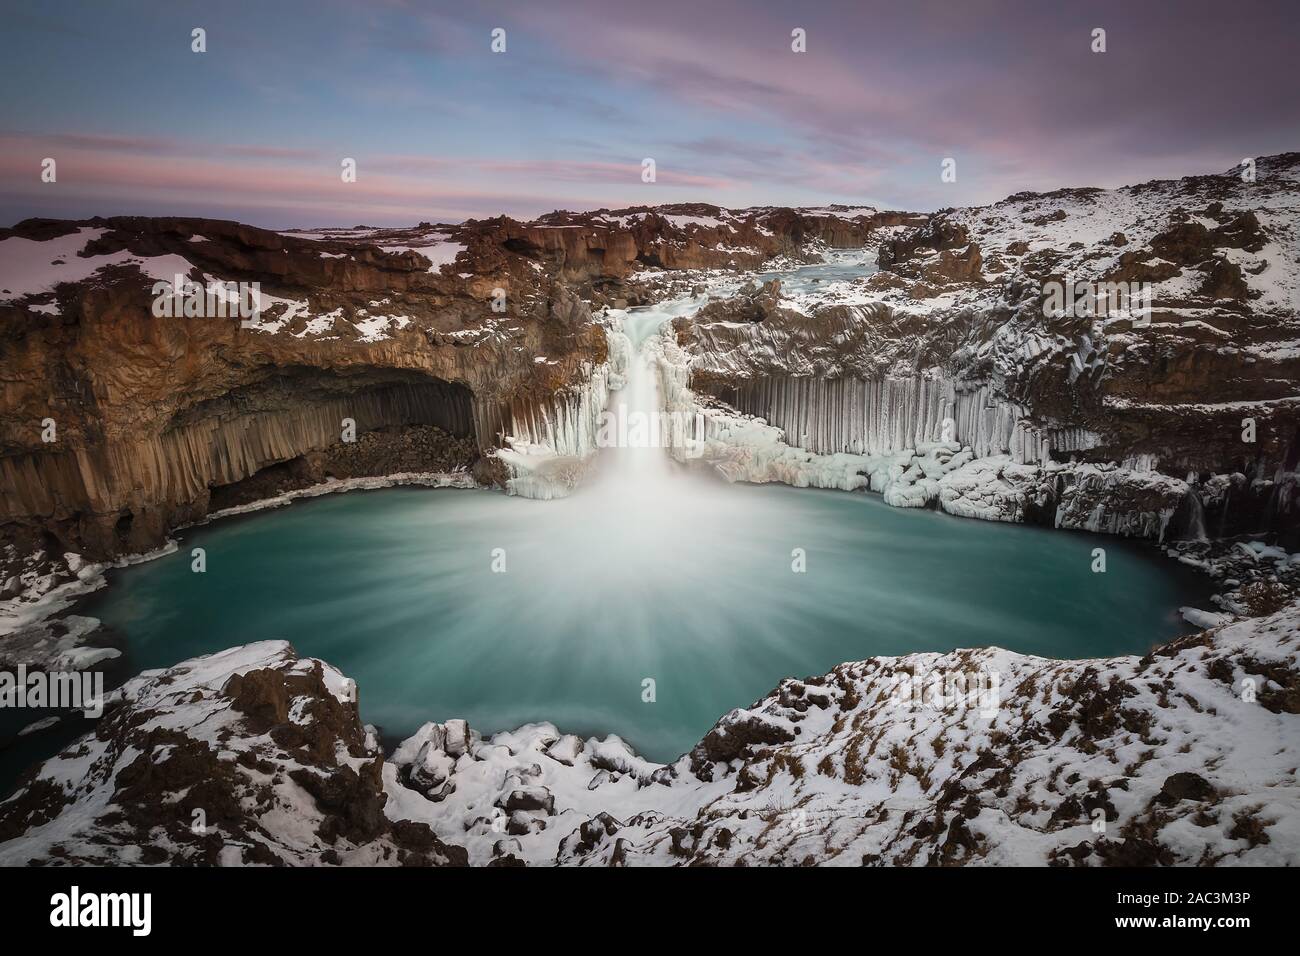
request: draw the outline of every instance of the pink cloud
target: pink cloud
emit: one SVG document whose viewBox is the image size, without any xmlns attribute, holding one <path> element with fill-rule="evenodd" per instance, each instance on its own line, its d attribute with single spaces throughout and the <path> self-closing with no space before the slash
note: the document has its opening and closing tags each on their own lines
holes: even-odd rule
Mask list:
<svg viewBox="0 0 1300 956">
<path fill-rule="evenodd" d="M 640 181 L 641 164 L 516 160 L 449 159 L 413 156 L 357 156 L 357 181 L 345 184 L 341 177 L 341 156 L 302 161 L 310 152 L 229 145 L 216 150 L 218 158 L 185 154 L 187 148 L 167 141 L 63 134 L 47 137 L 5 133 L 0 136 L 0 175 L 7 184 L 7 194 L 33 200 L 82 199 L 101 205 L 112 203 L 118 212 L 135 212 L 142 195 L 152 204 L 168 203 L 170 214 L 183 215 L 196 207 L 271 210 L 298 209 L 307 217 L 341 216 L 339 222 L 358 220 L 411 222 L 432 216 L 446 219 L 481 218 L 506 213 L 530 216 L 559 207 L 587 208 L 661 201 L 665 198 Z M 724 190 L 731 185 L 725 180 L 660 169 L 657 185 Z M 40 182 L 41 160 L 50 155 L 57 161 L 57 183 Z M 543 187 L 545 183 L 578 183 L 588 187 L 584 195 Z"/>
</svg>

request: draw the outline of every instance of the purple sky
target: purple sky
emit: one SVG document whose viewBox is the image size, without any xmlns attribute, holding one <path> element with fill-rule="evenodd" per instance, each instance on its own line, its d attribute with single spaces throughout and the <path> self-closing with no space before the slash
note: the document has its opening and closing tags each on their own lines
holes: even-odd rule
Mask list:
<svg viewBox="0 0 1300 956">
<path fill-rule="evenodd" d="M 921 210 L 989 202 L 1019 190 L 1122 183 L 1228 169 L 1244 158 L 1300 148 L 1297 9 L 1295 2 L 778 2 L 728 0 L 442 2 L 106 3 L 4 4 L 0 51 L 6 94 L 0 108 L 0 220 L 123 214 L 208 215 L 279 227 L 357 223 L 384 224 L 680 201 L 727 205 L 851 203 Z M 344 184 L 338 174 L 343 156 L 358 160 L 358 182 Z M 208 53 L 190 52 L 190 30 L 207 29 Z M 792 53 L 790 33 L 796 26 L 807 31 L 807 53 Z M 58 182 L 39 181 L 44 157 L 58 161 Z M 492 28 L 506 29 L 507 52 L 490 51 Z M 939 180 L 944 157 L 957 160 L 957 182 Z M 657 183 L 640 181 L 644 157 L 657 161 Z M 1090 51 L 1096 27 L 1106 29 L 1106 53 Z"/>
</svg>

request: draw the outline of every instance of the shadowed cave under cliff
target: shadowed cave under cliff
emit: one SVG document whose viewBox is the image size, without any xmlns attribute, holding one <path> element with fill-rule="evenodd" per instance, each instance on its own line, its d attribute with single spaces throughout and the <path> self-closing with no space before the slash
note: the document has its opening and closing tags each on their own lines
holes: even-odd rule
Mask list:
<svg viewBox="0 0 1300 956">
<path fill-rule="evenodd" d="M 467 387 L 404 370 L 368 369 L 349 375 L 308 368 L 290 368 L 177 414 L 164 435 L 196 428 L 209 431 L 212 422 L 222 423 L 213 455 L 242 451 L 249 441 L 270 446 L 256 451 L 258 466 L 252 472 L 235 465 L 235 480 L 210 483 L 209 512 L 235 506 L 331 478 L 349 478 L 419 471 L 446 471 L 471 465 L 477 456 L 472 393 Z M 344 440 L 345 421 L 352 422 L 352 434 Z M 226 423 L 231 423 L 244 434 L 232 436 Z"/>
<path fill-rule="evenodd" d="M 0 515 L 5 540 L 21 531 L 2 522 L 25 515 L 43 515 L 36 523 L 59 541 L 59 549 L 78 552 L 93 559 L 149 550 L 161 544 L 170 529 L 201 519 L 205 514 L 334 478 L 350 478 L 413 471 L 448 471 L 471 466 L 478 455 L 471 389 L 409 370 L 366 368 L 344 373 L 301 367 L 286 367 L 177 412 L 160 432 L 134 440 L 109 441 L 79 449 L 17 456 L 0 462 L 0 469 L 7 477 Z M 344 441 L 345 419 L 354 423 L 354 441 Z M 25 535 L 35 531 L 27 518 Z"/>
</svg>

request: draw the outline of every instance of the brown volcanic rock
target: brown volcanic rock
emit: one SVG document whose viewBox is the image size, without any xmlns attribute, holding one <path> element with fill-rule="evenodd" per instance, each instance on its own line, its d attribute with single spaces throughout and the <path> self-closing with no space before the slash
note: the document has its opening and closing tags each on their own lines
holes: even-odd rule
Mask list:
<svg viewBox="0 0 1300 956">
<path fill-rule="evenodd" d="M 342 435 L 344 418 L 355 420 L 357 433 L 426 424 L 489 448 L 506 420 L 502 408 L 527 406 L 585 378 L 584 370 L 605 360 L 605 336 L 573 293 L 532 268 L 504 268 L 479 280 L 509 290 L 502 314 L 460 277 L 431 272 L 427 258 L 415 252 L 389 254 L 370 243 L 354 249 L 211 220 L 114 219 L 75 224 L 101 232 L 82 249 L 83 259 L 125 253 L 148 265 L 155 256 L 185 256 L 194 276 L 256 282 L 280 300 L 249 329 L 236 318 L 154 318 L 149 278 L 129 263 L 57 288 L 57 315 L 34 313 L 19 303 L 0 306 L 4 419 L 0 434 L 0 521 L 38 522 L 56 535 L 62 548 L 98 557 L 155 547 L 169 528 L 204 515 L 211 489 L 243 481 L 266 467 L 332 446 Z M 30 221 L 6 235 L 37 236 L 59 232 L 49 223 Z M 57 423 L 57 441 L 42 441 L 43 419 Z"/>
<path fill-rule="evenodd" d="M 565 279 L 580 281 L 598 276 L 625 276 L 638 256 L 638 243 L 632 233 L 598 224 L 577 223 L 566 225 L 544 225 L 518 222 L 505 216 L 496 219 L 466 223 L 459 234 L 469 246 L 472 260 L 479 266 L 504 263 L 514 256 L 522 257 Z"/>
<path fill-rule="evenodd" d="M 426 274 L 427 266 L 416 254 L 385 252 L 374 246 L 352 250 L 353 254 L 339 258 L 323 257 L 321 253 L 339 253 L 347 247 L 299 238 L 225 220 L 185 218 L 113 217 L 75 222 L 28 219 L 0 232 L 0 241 L 13 236 L 42 240 L 66 234 L 81 226 L 104 228 L 104 234 L 85 243 L 81 256 L 102 256 L 125 250 L 138 257 L 152 257 L 172 253 L 186 257 L 196 268 L 238 281 L 289 279 L 294 286 L 327 287 L 340 292 L 371 292 L 437 288 L 437 282 Z"/>
<path fill-rule="evenodd" d="M 877 228 L 920 221 L 920 217 L 907 213 L 871 211 L 870 215 L 848 216 L 842 207 L 829 207 L 824 212 L 785 208 L 730 210 L 700 202 L 579 213 L 555 212 L 528 224 L 504 218 L 467 223 L 460 234 L 475 249 L 504 248 L 531 258 L 566 279 L 584 282 L 599 278 L 620 279 L 643 266 L 673 270 L 706 269 L 756 269 L 774 255 L 801 255 L 811 242 L 834 248 L 860 248 Z"/>
<path fill-rule="evenodd" d="M 833 248 L 861 248 L 867 245 L 875 231 L 886 227 L 923 225 L 927 219 L 923 215 L 896 211 L 873 211 L 869 214 L 849 216 L 850 210 L 844 206 L 825 206 L 825 211 L 815 210 L 776 209 L 762 216 L 762 226 L 788 238 L 792 250 L 811 238 Z"/>
<path fill-rule="evenodd" d="M 700 323 L 723 322 L 759 322 L 778 317 L 780 311 L 781 279 L 772 279 L 760 288 L 751 283 L 740 289 L 736 295 L 708 303 L 698 311 L 691 321 L 682 323 L 683 328 L 689 329 Z M 786 315 L 787 320 L 793 319 L 794 315 Z"/>
<path fill-rule="evenodd" d="M 967 228 L 935 217 L 923 226 L 908 231 L 899 237 L 885 240 L 880 246 L 878 260 L 880 267 L 900 275 L 918 280 L 930 286 L 959 282 L 977 283 L 982 281 L 982 255 L 979 245 L 971 241 Z"/>
</svg>

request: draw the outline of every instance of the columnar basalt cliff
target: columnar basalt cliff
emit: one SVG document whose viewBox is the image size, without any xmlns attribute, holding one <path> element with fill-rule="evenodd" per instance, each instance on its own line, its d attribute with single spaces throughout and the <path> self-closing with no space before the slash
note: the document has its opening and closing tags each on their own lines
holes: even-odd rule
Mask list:
<svg viewBox="0 0 1300 956">
<path fill-rule="evenodd" d="M 63 548 L 97 558 L 156 547 L 168 529 L 203 516 L 211 492 L 341 441 L 349 419 L 356 433 L 430 426 L 488 449 L 498 440 L 494 428 L 509 428 L 508 410 L 543 401 L 581 381 L 605 360 L 605 336 L 569 289 L 519 264 L 482 276 L 444 276 L 418 253 L 384 251 L 371 244 L 347 248 L 226 223 L 189 220 L 115 219 L 74 224 L 27 222 L 0 237 L 0 253 L 10 257 L 4 282 L 32 292 L 0 309 L 6 409 L 0 434 L 0 522 L 39 523 Z M 200 281 L 259 282 L 261 312 L 255 317 L 154 317 L 152 285 L 178 274 Z M 491 288 L 508 287 L 503 311 L 493 311 Z M 430 461 L 440 467 L 469 467 L 475 454 L 454 461 Z"/>
<path fill-rule="evenodd" d="M 889 230 L 879 247 L 880 273 L 791 296 L 755 311 L 747 299 L 716 302 L 676 322 L 675 341 L 666 345 L 694 393 L 714 401 L 711 459 L 732 477 L 876 488 L 895 504 L 933 504 L 959 514 L 1135 534 L 1153 538 L 1274 532 L 1300 547 L 1300 502 L 1296 477 L 1300 446 L 1300 153 L 1260 159 L 1257 180 L 1244 183 L 1237 171 L 1109 191 L 1079 190 L 1017 195 L 988 208 L 939 211 L 917 228 Z M 725 406 L 783 429 L 785 443 L 816 454 L 859 456 L 831 480 L 816 461 L 791 471 L 793 459 L 744 447 L 755 434 L 728 418 Z M 1125 295 L 1145 283 L 1148 302 L 1088 298 Z"/>
</svg>

